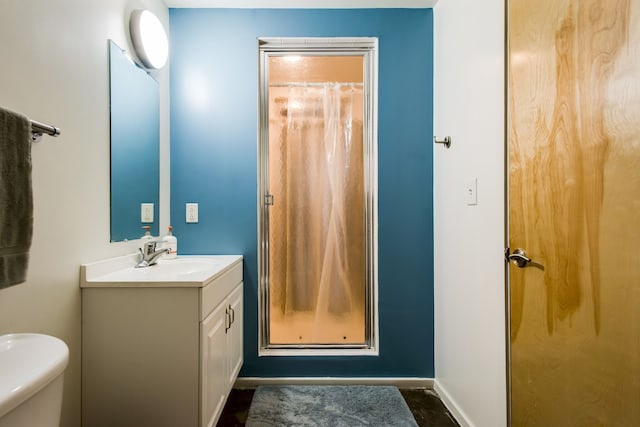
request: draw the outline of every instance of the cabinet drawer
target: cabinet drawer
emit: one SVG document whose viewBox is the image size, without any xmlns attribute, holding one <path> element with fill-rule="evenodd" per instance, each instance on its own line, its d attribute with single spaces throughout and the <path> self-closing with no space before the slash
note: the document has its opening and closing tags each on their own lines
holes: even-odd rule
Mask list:
<svg viewBox="0 0 640 427">
<path fill-rule="evenodd" d="M 219 303 L 232 291 L 235 286 L 243 280 L 243 264 L 241 259 L 217 278 L 212 281 L 201 289 L 200 296 L 200 321 L 204 320 Z"/>
</svg>

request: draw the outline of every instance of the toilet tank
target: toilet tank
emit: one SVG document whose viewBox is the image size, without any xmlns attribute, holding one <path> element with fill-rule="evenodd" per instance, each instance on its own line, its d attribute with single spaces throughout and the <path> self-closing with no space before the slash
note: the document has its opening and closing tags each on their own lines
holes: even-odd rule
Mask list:
<svg viewBox="0 0 640 427">
<path fill-rule="evenodd" d="M 51 336 L 39 334 L 9 334 L 0 336 L 0 427 L 25 427 L 30 426 L 48 427 L 59 426 L 62 400 L 63 375 L 68 363 L 68 346 L 61 340 Z"/>
</svg>

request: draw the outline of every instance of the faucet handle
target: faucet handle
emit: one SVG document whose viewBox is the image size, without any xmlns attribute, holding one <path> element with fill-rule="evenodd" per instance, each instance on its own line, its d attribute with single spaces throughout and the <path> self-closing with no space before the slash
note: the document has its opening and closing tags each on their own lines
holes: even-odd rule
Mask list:
<svg viewBox="0 0 640 427">
<path fill-rule="evenodd" d="M 145 255 L 149 255 L 155 252 L 156 248 L 157 240 L 149 240 L 144 243 L 144 249 L 143 254 Z"/>
</svg>

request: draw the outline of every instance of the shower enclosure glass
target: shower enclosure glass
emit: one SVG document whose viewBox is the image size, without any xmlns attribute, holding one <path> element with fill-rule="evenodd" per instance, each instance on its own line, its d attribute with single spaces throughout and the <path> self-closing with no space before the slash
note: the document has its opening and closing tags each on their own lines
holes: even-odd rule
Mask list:
<svg viewBox="0 0 640 427">
<path fill-rule="evenodd" d="M 261 348 L 347 348 L 372 349 L 374 334 L 375 268 L 374 264 L 375 148 L 373 142 L 372 83 L 370 70 L 373 64 L 369 49 L 302 49 L 294 44 L 291 48 L 261 46 L 261 190 L 259 207 L 261 218 Z"/>
</svg>

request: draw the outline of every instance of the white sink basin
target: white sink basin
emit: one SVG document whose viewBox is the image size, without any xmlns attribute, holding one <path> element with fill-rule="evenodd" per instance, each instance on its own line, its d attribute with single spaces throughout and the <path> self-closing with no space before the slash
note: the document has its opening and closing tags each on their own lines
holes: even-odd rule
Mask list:
<svg viewBox="0 0 640 427">
<path fill-rule="evenodd" d="M 216 278 L 237 262 L 241 262 L 242 257 L 233 255 L 197 256 L 179 256 L 174 259 L 160 259 L 157 264 L 148 267 L 134 268 L 139 256 L 133 256 L 121 257 L 81 266 L 81 287 L 122 286 L 164 286 L 168 287 L 183 286 L 203 286 Z"/>
<path fill-rule="evenodd" d="M 167 272 L 164 274 L 190 274 L 208 270 L 215 268 L 222 263 L 218 260 L 207 258 L 187 257 L 189 258 L 162 259 L 155 265 L 150 268 L 160 272 Z M 140 268 L 137 270 L 146 270 L 149 268 Z"/>
<path fill-rule="evenodd" d="M 145 282 L 150 281 L 159 282 L 187 280 L 195 279 L 196 275 L 209 272 L 213 273 L 218 270 L 221 263 L 219 260 L 208 258 L 190 258 L 178 258 L 170 260 L 161 260 L 156 264 L 151 266 L 139 268 L 133 266 L 129 268 L 115 271 L 102 277 L 101 280 L 112 281 L 124 281 Z"/>
<path fill-rule="evenodd" d="M 68 347 L 62 340 L 48 335 L 20 333 L 0 336 L 0 417 L 1 417 L 38 392 L 63 373 L 68 363 Z"/>
</svg>

